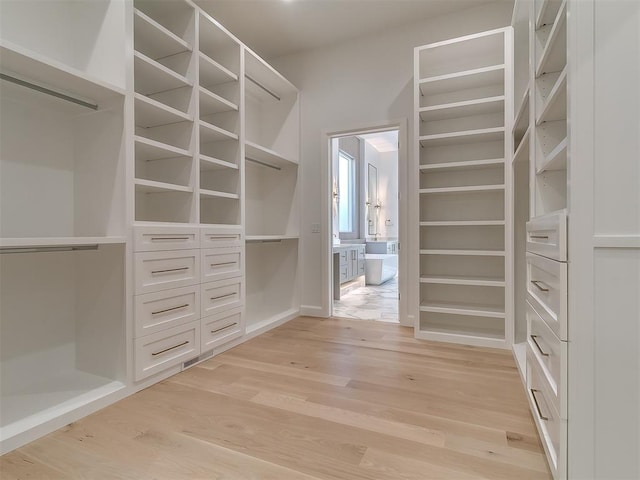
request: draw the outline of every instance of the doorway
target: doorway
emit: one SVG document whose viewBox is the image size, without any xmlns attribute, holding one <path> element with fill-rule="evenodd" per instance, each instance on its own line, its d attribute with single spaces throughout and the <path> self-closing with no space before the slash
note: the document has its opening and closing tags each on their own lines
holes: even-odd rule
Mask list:
<svg viewBox="0 0 640 480">
<path fill-rule="evenodd" d="M 330 220 L 331 244 L 330 266 L 332 285 L 331 316 L 399 323 L 400 225 L 399 184 L 399 128 L 392 128 L 375 131 L 353 132 L 331 137 L 330 142 L 331 215 Z"/>
</svg>

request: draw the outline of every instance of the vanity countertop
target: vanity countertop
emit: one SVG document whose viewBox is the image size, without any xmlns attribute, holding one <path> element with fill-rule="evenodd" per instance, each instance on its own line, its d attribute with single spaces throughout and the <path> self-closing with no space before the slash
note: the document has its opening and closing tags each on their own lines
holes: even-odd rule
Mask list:
<svg viewBox="0 0 640 480">
<path fill-rule="evenodd" d="M 333 253 L 337 253 L 341 251 L 347 250 L 352 248 L 360 246 L 364 247 L 366 245 L 364 244 L 339 244 L 337 245 L 333 245 Z"/>
</svg>

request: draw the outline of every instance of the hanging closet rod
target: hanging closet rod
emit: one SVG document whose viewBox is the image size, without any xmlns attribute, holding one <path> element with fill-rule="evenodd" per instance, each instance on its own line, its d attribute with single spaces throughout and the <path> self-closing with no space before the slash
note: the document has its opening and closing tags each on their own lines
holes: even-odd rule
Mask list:
<svg viewBox="0 0 640 480">
<path fill-rule="evenodd" d="M 8 81 L 24 87 L 29 88 L 48 95 L 94 110 L 98 110 L 98 105 L 84 101 L 79 99 L 50 89 L 3 73 L 0 73 L 0 79 Z"/>
<path fill-rule="evenodd" d="M 281 97 L 280 97 L 269 89 L 264 86 L 260 83 L 248 75 L 245 74 L 245 77 L 260 88 L 273 97 L 279 101 L 281 101 Z"/>
<path fill-rule="evenodd" d="M 249 157 L 245 157 L 246 160 L 263 166 L 274 169 L 279 171 L 282 170 L 281 167 L 276 166 L 269 163 L 254 159 Z"/>
<path fill-rule="evenodd" d="M 0 247 L 0 254 L 9 254 L 32 253 L 66 252 L 72 251 L 76 251 L 97 250 L 99 245 L 95 244 L 93 245 L 84 245 L 62 246 L 49 246 L 33 247 L 29 246 L 21 247 Z"/>
</svg>

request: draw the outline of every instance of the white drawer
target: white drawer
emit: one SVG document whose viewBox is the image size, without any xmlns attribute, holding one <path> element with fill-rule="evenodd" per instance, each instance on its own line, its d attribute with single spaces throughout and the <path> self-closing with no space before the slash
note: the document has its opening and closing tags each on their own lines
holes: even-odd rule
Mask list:
<svg viewBox="0 0 640 480">
<path fill-rule="evenodd" d="M 200 285 L 194 285 L 175 289 L 135 296 L 135 336 L 140 337 L 200 319 Z"/>
<path fill-rule="evenodd" d="M 157 373 L 184 362 L 199 355 L 200 351 L 200 320 L 139 338 L 135 340 L 135 377 L 136 381 Z"/>
<path fill-rule="evenodd" d="M 202 228 L 200 232 L 200 244 L 202 249 L 232 247 L 238 247 L 242 246 L 241 239 L 241 231 L 237 228 L 230 228 L 218 227 L 212 228 L 208 227 L 206 228 Z"/>
<path fill-rule="evenodd" d="M 550 469 L 555 480 L 566 479 L 567 431 L 567 421 L 560 418 L 559 414 L 555 408 L 544 380 L 544 376 L 534 358 L 533 359 L 528 351 L 527 360 L 527 366 L 528 396 L 533 416 L 539 432 L 547 457 Z"/>
<path fill-rule="evenodd" d="M 536 359 L 547 381 L 554 405 L 559 412 L 561 418 L 567 419 L 567 411 L 567 342 L 561 342 L 528 302 L 527 302 L 528 344 L 530 355 Z"/>
<path fill-rule="evenodd" d="M 224 311 L 235 308 L 240 307 L 244 304 L 242 284 L 243 280 L 241 276 L 235 278 L 222 280 L 205 284 L 201 284 L 201 307 L 202 317 L 209 316 Z"/>
<path fill-rule="evenodd" d="M 202 283 L 240 276 L 242 275 L 242 247 L 236 247 L 232 248 L 222 248 L 202 250 L 201 261 L 202 268 L 201 269 L 202 275 L 201 279 Z"/>
<path fill-rule="evenodd" d="M 134 253 L 135 261 L 135 294 L 141 294 L 200 283 L 200 250 L 176 250 L 174 251 L 148 252 Z"/>
<path fill-rule="evenodd" d="M 567 341 L 567 264 L 546 258 L 535 254 L 527 253 L 527 285 L 528 299 L 534 308 L 560 340 Z"/>
<path fill-rule="evenodd" d="M 243 333 L 242 308 L 236 309 L 208 317 L 202 319 L 201 334 L 201 351 L 204 352 L 224 344 L 236 338 L 240 337 Z"/>
<path fill-rule="evenodd" d="M 161 227 L 134 227 L 134 251 L 138 252 L 147 251 L 175 250 L 180 249 L 195 249 L 200 248 L 200 239 L 198 229 L 193 227 L 180 227 L 165 226 Z"/>
<path fill-rule="evenodd" d="M 560 261 L 567 261 L 567 219 L 566 210 L 556 212 L 535 218 L 526 223 L 527 237 L 527 251 Z"/>
</svg>

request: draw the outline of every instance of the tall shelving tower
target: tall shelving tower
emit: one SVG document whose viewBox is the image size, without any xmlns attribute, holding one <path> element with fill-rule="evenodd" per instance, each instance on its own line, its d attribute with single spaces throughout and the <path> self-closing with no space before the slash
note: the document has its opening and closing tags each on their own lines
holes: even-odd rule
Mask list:
<svg viewBox="0 0 640 480">
<path fill-rule="evenodd" d="M 414 57 L 415 111 L 415 155 L 419 179 L 419 278 L 415 280 L 420 283 L 416 330 L 416 338 L 495 347 L 508 347 L 512 341 L 510 262 L 511 252 L 508 241 L 511 232 L 510 209 L 507 199 L 510 189 L 510 165 L 504 162 L 511 150 L 511 110 L 512 98 L 511 83 L 512 67 L 511 28 L 503 28 L 418 47 Z"/>
</svg>

